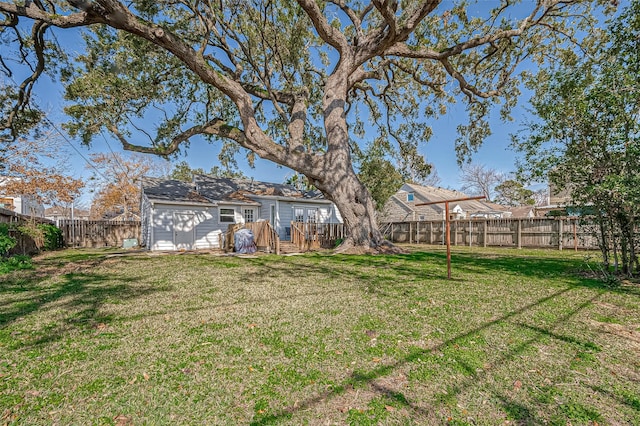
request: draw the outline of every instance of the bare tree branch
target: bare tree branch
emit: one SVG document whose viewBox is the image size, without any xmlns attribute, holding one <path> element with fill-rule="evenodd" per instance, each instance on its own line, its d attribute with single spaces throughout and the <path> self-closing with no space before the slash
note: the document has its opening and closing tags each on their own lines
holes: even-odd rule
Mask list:
<svg viewBox="0 0 640 426">
<path fill-rule="evenodd" d="M 315 0 L 297 0 L 298 4 L 303 8 L 311 20 L 317 32 L 324 41 L 338 50 L 342 54 L 346 53 L 349 46 L 344 34 L 338 29 L 332 27 L 323 15 Z"/>
<path fill-rule="evenodd" d="M 38 7 L 36 3 L 32 2 L 27 2 L 27 6 L 23 6 L 13 3 L 0 2 L 0 11 L 11 15 L 27 17 L 39 21 L 61 28 L 69 28 L 89 25 L 103 22 L 99 15 L 89 14 L 85 12 L 80 12 L 67 15 L 59 15 L 50 13 L 43 9 Z M 69 3 L 84 3 L 82 2 L 72 2 Z"/>
</svg>

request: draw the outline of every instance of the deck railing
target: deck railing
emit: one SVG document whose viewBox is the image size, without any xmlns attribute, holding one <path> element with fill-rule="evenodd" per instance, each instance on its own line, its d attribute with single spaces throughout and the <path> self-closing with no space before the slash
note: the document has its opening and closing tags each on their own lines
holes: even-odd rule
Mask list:
<svg viewBox="0 0 640 426">
<path fill-rule="evenodd" d="M 277 233 L 271 224 L 267 221 L 261 221 L 242 224 L 235 224 L 229 225 L 227 232 L 225 234 L 223 250 L 228 251 L 234 251 L 234 234 L 240 229 L 247 229 L 251 230 L 254 236 L 254 241 L 257 249 L 263 251 L 280 254 L 280 239 Z"/>
<path fill-rule="evenodd" d="M 259 221 L 261 222 L 246 223 L 245 228 L 252 230 L 254 236 L 254 240 L 258 249 L 276 254 L 280 254 L 280 239 L 276 231 L 268 221 Z"/>
<path fill-rule="evenodd" d="M 317 250 L 323 248 L 327 249 L 335 247 L 336 243 L 345 236 L 344 226 L 340 223 L 313 223 L 291 222 L 291 242 L 297 246 L 302 251 Z"/>
</svg>

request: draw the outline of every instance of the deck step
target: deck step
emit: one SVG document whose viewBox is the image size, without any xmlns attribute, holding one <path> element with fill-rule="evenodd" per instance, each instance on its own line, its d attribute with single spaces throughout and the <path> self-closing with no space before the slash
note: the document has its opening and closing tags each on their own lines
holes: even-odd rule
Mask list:
<svg viewBox="0 0 640 426">
<path fill-rule="evenodd" d="M 294 244 L 289 241 L 280 241 L 280 254 L 287 254 L 300 253 L 301 251 L 298 247 L 298 246 Z"/>
</svg>

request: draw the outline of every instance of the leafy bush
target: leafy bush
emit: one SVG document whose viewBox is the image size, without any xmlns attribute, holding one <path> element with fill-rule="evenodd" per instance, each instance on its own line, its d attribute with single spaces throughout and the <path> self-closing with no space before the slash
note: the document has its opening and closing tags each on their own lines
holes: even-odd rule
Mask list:
<svg viewBox="0 0 640 426">
<path fill-rule="evenodd" d="M 39 225 L 34 222 L 27 222 L 17 227 L 18 231 L 24 235 L 29 236 L 35 243 L 35 244 L 39 251 L 44 245 L 44 232 L 39 227 Z"/>
<path fill-rule="evenodd" d="M 32 259 L 28 256 L 20 255 L 15 255 L 6 259 L 0 260 L 0 274 L 4 274 L 16 270 L 33 269 Z"/>
<path fill-rule="evenodd" d="M 61 230 L 57 227 L 53 225 L 49 224 L 41 224 L 37 227 L 42 231 L 44 239 L 42 249 L 47 250 L 55 250 L 63 247 L 63 235 Z"/>
<path fill-rule="evenodd" d="M 9 251 L 12 248 L 16 245 L 16 240 L 9 235 L 9 225 L 2 223 L 0 226 L 0 257 L 4 257 Z"/>
</svg>

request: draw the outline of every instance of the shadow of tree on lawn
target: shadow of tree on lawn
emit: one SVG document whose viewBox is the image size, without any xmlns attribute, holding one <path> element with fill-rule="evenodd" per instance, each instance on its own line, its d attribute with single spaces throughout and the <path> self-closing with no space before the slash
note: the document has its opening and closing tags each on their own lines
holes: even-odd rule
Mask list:
<svg viewBox="0 0 640 426">
<path fill-rule="evenodd" d="M 122 277 L 115 274 L 100 274 L 88 272 L 79 272 L 67 273 L 53 278 L 32 272 L 28 274 L 15 274 L 0 286 L 0 297 L 4 296 L 5 300 L 0 305 L 0 331 L 14 323 L 37 313 L 54 309 L 64 312 L 62 319 L 53 324 L 36 324 L 36 329 L 32 331 L 29 339 L 14 341 L 13 347 L 35 346 L 49 343 L 60 339 L 72 329 L 95 327 L 98 324 L 111 322 L 112 318 L 101 312 L 101 306 L 110 301 L 122 301 L 146 296 L 163 290 L 156 287 L 136 285 L 137 277 Z M 10 298 L 15 295 L 25 295 L 18 298 Z"/>
<path fill-rule="evenodd" d="M 429 349 L 414 350 L 396 362 L 365 371 L 355 371 L 341 382 L 330 389 L 304 401 L 280 411 L 256 417 L 252 424 L 257 425 L 271 424 L 289 418 L 296 411 L 310 409 L 344 393 L 346 389 L 365 386 L 379 395 L 390 399 L 416 414 L 417 418 L 427 418 L 433 410 L 444 405 L 447 398 L 454 397 L 471 388 L 480 386 L 491 378 L 493 367 L 514 360 L 531 347 L 546 339 L 550 339 L 583 348 L 598 348 L 593 343 L 554 331 L 600 298 L 608 291 L 625 293 L 632 297 L 640 295 L 636 288 L 608 288 L 605 283 L 582 277 L 574 273 L 581 261 L 574 259 L 567 260 L 539 257 L 481 256 L 474 254 L 456 253 L 454 259 L 459 275 L 498 273 L 510 274 L 535 279 L 563 278 L 561 287 L 551 294 L 524 305 L 501 316 L 448 339 Z M 478 371 L 475 366 L 466 364 L 464 358 L 456 360 L 466 372 L 466 378 L 460 379 L 456 385 L 448 389 L 448 395 L 440 400 L 436 397 L 425 406 L 425 401 L 412 401 L 396 389 L 384 386 L 378 379 L 388 376 L 421 358 L 462 342 L 466 339 L 490 328 L 507 323 L 511 326 L 524 327 L 534 336 L 515 345 Z M 260 260 L 256 261 L 273 273 L 284 274 L 294 264 L 306 273 L 329 274 L 337 279 L 355 277 L 365 283 L 381 286 L 394 285 L 393 276 L 380 279 L 375 268 L 384 268 L 406 275 L 419 274 L 424 280 L 435 279 L 444 279 L 444 271 L 434 273 L 433 264 L 443 264 L 446 260 L 445 253 L 428 253 L 421 252 L 405 255 L 381 256 L 336 256 L 312 266 L 300 259 L 293 259 L 285 265 L 273 264 Z M 515 321 L 516 317 L 539 307 L 581 287 L 594 289 L 597 293 L 584 296 L 578 306 L 543 327 Z M 494 388 L 493 395 L 509 418 L 523 424 L 535 424 L 545 422 L 527 407 Z M 358 270 L 340 268 L 339 264 L 357 266 Z M 403 261 L 395 263 L 396 258 Z"/>
</svg>

